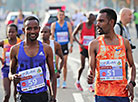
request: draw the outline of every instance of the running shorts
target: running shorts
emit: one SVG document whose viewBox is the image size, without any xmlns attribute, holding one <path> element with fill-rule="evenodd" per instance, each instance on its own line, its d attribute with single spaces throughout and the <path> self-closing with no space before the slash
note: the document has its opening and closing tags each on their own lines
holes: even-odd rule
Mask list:
<svg viewBox="0 0 138 102">
<path fill-rule="evenodd" d="M 81 49 L 83 50 L 79 53 L 88 58 L 88 50 L 86 49 Z"/>
<path fill-rule="evenodd" d="M 34 94 L 26 93 L 22 93 L 24 94 L 17 93 L 17 98 L 16 96 L 17 102 L 48 102 L 48 93 L 46 92 L 42 92 L 40 93 Z"/>
<path fill-rule="evenodd" d="M 61 45 L 61 47 L 63 55 L 68 55 L 69 51 L 68 48 L 68 44 L 64 44 L 66 45 Z"/>
<path fill-rule="evenodd" d="M 4 65 L 1 69 L 2 78 L 8 78 L 9 70 L 9 66 Z"/>
</svg>

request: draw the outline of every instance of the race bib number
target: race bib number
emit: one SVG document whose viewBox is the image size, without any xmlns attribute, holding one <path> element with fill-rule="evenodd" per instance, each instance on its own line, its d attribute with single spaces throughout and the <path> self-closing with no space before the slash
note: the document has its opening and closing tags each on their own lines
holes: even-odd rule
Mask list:
<svg viewBox="0 0 138 102">
<path fill-rule="evenodd" d="M 57 42 L 68 42 L 68 32 L 57 32 Z"/>
<path fill-rule="evenodd" d="M 18 24 L 18 29 L 21 30 L 22 30 L 23 26 L 23 24 Z"/>
<path fill-rule="evenodd" d="M 84 41 L 83 39 L 83 44 L 84 46 L 88 46 L 89 42 L 93 40 L 94 38 L 94 36 L 85 36 L 83 37 Z"/>
<path fill-rule="evenodd" d="M 10 64 L 10 52 L 7 52 L 5 53 L 6 57 L 6 65 L 9 66 Z"/>
<path fill-rule="evenodd" d="M 122 64 L 122 60 L 120 59 L 117 59 L 113 60 L 100 60 L 100 80 L 105 81 L 118 80 L 122 80 L 123 79 Z"/>
<path fill-rule="evenodd" d="M 44 78 L 42 68 L 40 67 L 35 67 L 37 68 L 30 69 L 23 71 L 19 72 L 20 75 L 21 73 L 21 82 L 20 80 L 21 90 L 24 92 L 34 90 L 45 86 Z"/>
</svg>

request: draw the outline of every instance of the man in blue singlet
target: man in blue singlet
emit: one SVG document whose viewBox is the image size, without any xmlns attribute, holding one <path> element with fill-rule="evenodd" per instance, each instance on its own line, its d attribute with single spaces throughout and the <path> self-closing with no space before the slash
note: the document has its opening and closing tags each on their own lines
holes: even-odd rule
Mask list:
<svg viewBox="0 0 138 102">
<path fill-rule="evenodd" d="M 64 60 L 63 73 L 63 81 L 62 88 L 66 88 L 66 84 L 67 70 L 67 60 L 68 54 L 70 50 L 70 54 L 72 51 L 73 44 L 72 29 L 71 24 L 67 21 L 64 20 L 65 16 L 65 15 L 64 11 L 60 10 L 59 11 L 57 15 L 58 21 L 57 21 L 53 23 L 52 22 L 51 29 L 51 34 L 52 32 L 51 37 L 53 40 L 54 38 L 56 42 L 57 41 L 61 46 L 62 51 L 64 56 Z M 60 87 L 59 78 L 57 81 L 57 87 Z M 68 49 L 68 44 L 70 40 L 70 45 L 71 45 L 69 50 Z M 57 61 L 56 61 L 58 65 L 58 58 L 60 57 L 57 57 Z"/>
<path fill-rule="evenodd" d="M 39 24 L 39 20 L 33 16 L 28 16 L 24 21 L 24 26 L 23 30 L 25 34 L 25 40 L 23 41 L 19 44 L 12 47 L 10 54 L 10 61 L 11 59 L 10 66 L 10 71 L 9 78 L 10 80 L 14 80 L 17 84 L 17 93 L 18 91 L 17 98 L 17 102 L 48 102 L 47 86 L 46 79 L 46 62 L 47 64 L 49 69 L 50 75 L 50 79 L 52 84 L 52 88 L 53 95 L 51 98 L 51 102 L 56 102 L 56 78 L 54 70 L 53 62 L 50 60 L 53 60 L 53 57 L 52 48 L 46 44 L 44 44 L 41 42 L 37 40 L 37 39 L 39 35 L 40 28 Z M 16 67 L 17 65 L 17 69 Z"/>
<path fill-rule="evenodd" d="M 24 14 L 23 16 L 22 10 L 19 10 L 19 13 L 17 17 L 14 22 L 17 26 L 18 28 L 18 32 L 17 36 L 22 40 L 24 40 L 24 34 L 22 30 L 23 26 L 24 18 Z"/>
</svg>

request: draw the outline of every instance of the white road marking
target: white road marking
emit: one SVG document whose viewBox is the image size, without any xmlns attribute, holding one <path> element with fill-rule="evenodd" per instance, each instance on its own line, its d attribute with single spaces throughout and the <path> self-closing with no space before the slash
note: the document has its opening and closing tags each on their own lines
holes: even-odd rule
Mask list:
<svg viewBox="0 0 138 102">
<path fill-rule="evenodd" d="M 73 93 L 73 95 L 75 102 L 84 102 L 83 98 L 82 97 L 81 93 Z"/>
</svg>

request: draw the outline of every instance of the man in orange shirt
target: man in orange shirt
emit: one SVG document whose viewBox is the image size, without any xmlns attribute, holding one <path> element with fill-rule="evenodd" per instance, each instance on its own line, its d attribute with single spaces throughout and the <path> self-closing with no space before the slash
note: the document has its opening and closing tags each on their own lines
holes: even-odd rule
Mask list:
<svg viewBox="0 0 138 102">
<path fill-rule="evenodd" d="M 89 63 L 91 68 L 91 72 L 89 76 L 88 77 L 88 83 L 90 84 L 94 82 L 95 72 L 95 68 L 97 71 L 96 79 L 95 92 L 95 101 L 98 102 L 129 102 L 128 93 L 129 92 L 130 93 L 131 101 L 132 102 L 134 98 L 134 93 L 133 93 L 135 85 L 136 85 L 135 81 L 136 73 L 136 69 L 133 60 L 131 48 L 129 41 L 127 39 L 123 38 L 119 35 L 115 34 L 114 30 L 114 26 L 116 23 L 117 16 L 115 11 L 114 10 L 109 8 L 107 8 L 100 10 L 100 11 L 97 18 L 97 29 L 98 33 L 103 34 L 94 40 L 90 43 L 88 48 L 89 58 Z M 129 64 L 131 69 L 132 69 L 131 74 L 130 81 L 131 82 L 127 83 L 126 74 L 125 64 L 127 60 Z"/>
</svg>

